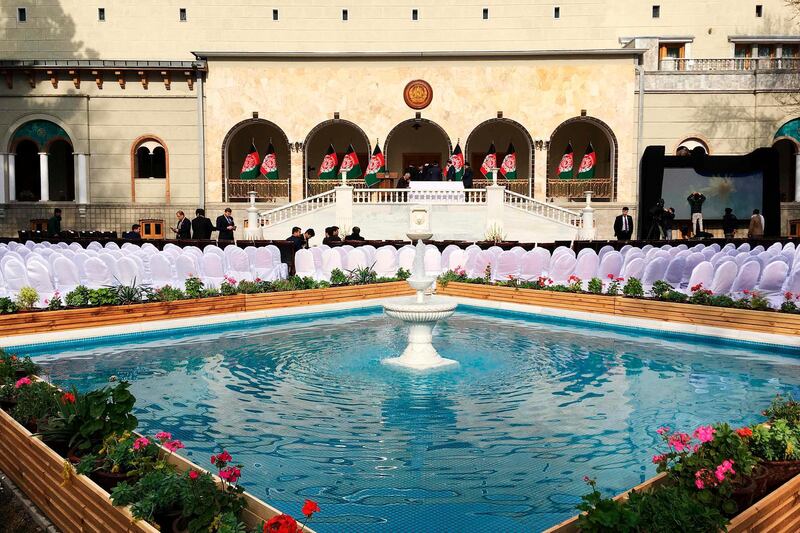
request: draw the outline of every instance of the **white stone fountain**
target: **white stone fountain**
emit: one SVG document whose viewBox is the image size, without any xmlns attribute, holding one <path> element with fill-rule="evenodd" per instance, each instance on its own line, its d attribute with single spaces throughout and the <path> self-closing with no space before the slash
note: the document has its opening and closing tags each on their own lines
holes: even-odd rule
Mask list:
<svg viewBox="0 0 800 533">
<path fill-rule="evenodd" d="M 416 292 L 416 300 L 406 303 L 398 303 L 384 304 L 384 312 L 389 316 L 409 324 L 408 346 L 400 356 L 384 359 L 382 363 L 418 371 L 436 369 L 459 364 L 455 360 L 444 358 L 436 351 L 432 344 L 432 333 L 437 321 L 450 317 L 454 313 L 457 303 L 439 303 L 427 301 L 424 292 L 435 282 L 435 278 L 426 275 L 424 262 L 425 248 L 422 239 L 430 238 L 431 234 L 409 233 L 408 237 L 413 241 L 417 239 L 416 252 L 411 275 L 407 281 Z"/>
</svg>

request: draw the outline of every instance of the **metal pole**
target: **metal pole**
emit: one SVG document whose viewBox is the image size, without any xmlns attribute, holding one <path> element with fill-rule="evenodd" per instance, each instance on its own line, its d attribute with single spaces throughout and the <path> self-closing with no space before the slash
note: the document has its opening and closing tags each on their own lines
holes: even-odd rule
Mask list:
<svg viewBox="0 0 800 533">
<path fill-rule="evenodd" d="M 205 184 L 206 180 L 205 171 L 205 150 L 204 115 L 204 88 L 202 71 L 197 70 L 197 84 L 198 88 L 197 97 L 198 140 L 199 144 L 198 150 L 199 156 L 199 204 L 201 208 L 205 209 Z M 227 203 L 228 191 L 226 182 L 225 193 L 225 200 Z M 227 180 L 226 175 L 222 178 Z"/>
</svg>

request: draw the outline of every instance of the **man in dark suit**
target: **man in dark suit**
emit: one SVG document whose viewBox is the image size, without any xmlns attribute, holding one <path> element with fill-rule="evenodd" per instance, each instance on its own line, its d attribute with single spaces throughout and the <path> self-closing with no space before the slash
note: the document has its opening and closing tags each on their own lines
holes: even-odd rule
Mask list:
<svg viewBox="0 0 800 533">
<path fill-rule="evenodd" d="M 630 240 L 633 230 L 633 222 L 632 218 L 628 213 L 628 207 L 623 207 L 622 214 L 616 217 L 614 224 L 614 233 L 618 240 L 623 241 Z"/>
<path fill-rule="evenodd" d="M 198 240 L 207 240 L 211 239 L 211 235 L 216 229 L 210 220 L 205 215 L 204 209 L 198 208 L 196 211 L 196 217 L 191 222 L 193 239 Z"/>
<path fill-rule="evenodd" d="M 177 211 L 176 215 L 177 221 L 175 228 L 171 228 L 176 235 L 176 239 L 191 239 L 191 225 L 190 221 L 186 218 L 183 211 Z"/>
<path fill-rule="evenodd" d="M 442 181 L 442 172 L 439 166 L 438 162 L 433 162 L 429 168 L 429 172 L 428 181 Z"/>
<path fill-rule="evenodd" d="M 303 237 L 301 228 L 296 226 L 292 228 L 292 235 L 285 240 L 292 243 L 295 252 L 303 248 L 305 243 L 305 238 Z"/>
<path fill-rule="evenodd" d="M 469 163 L 465 163 L 464 168 L 464 172 L 462 180 L 463 185 L 465 189 L 471 189 L 473 186 L 473 172 Z"/>
<path fill-rule="evenodd" d="M 133 224 L 131 227 L 131 231 L 122 233 L 122 239 L 133 240 L 141 240 L 141 228 L 139 224 Z"/>
<path fill-rule="evenodd" d="M 230 208 L 226 208 L 223 215 L 218 216 L 216 222 L 216 228 L 219 233 L 218 239 L 224 241 L 234 241 L 234 231 L 236 226 L 232 217 L 232 211 Z"/>
<path fill-rule="evenodd" d="M 49 236 L 54 236 L 58 237 L 61 233 L 61 229 L 62 211 L 60 208 L 55 208 L 53 216 L 48 220 L 47 225 L 47 232 Z"/>
</svg>

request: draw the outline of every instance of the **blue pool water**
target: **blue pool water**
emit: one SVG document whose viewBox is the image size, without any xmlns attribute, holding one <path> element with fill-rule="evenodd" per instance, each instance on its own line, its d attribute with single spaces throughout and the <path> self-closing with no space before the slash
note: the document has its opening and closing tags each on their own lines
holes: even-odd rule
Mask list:
<svg viewBox="0 0 800 533">
<path fill-rule="evenodd" d="M 197 335 L 202 328 L 125 340 L 114 339 L 44 347 L 37 356 L 55 381 L 87 389 L 103 385 L 111 375 L 131 381 L 142 431 L 169 430 L 187 445 L 186 454 L 203 466 L 210 454 L 224 447 L 244 465 L 242 482 L 250 492 L 286 512 L 297 515 L 305 497 L 318 501 L 322 509 L 310 525 L 321 533 L 346 532 L 538 531 L 575 514 L 575 506 L 584 490 L 583 475 L 595 476 L 608 494 L 620 492 L 654 474 L 650 459 L 658 442 L 655 428 L 664 424 L 687 431 L 706 421 L 752 422 L 776 392 L 800 391 L 800 362 L 794 355 L 763 346 L 723 346 L 718 342 L 669 340 L 586 324 L 560 324 L 528 315 L 484 312 L 464 307 L 437 328 L 434 344 L 443 356 L 460 361 L 458 369 L 425 375 L 410 374 L 382 365 L 380 359 L 399 354 L 405 345 L 406 330 L 376 310 L 335 318 L 304 317 L 275 325 L 245 324 L 235 329 Z"/>
</svg>

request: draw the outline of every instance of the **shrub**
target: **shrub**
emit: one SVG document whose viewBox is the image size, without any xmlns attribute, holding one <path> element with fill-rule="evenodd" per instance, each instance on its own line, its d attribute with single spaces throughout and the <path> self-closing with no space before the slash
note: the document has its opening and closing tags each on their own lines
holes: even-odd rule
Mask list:
<svg viewBox="0 0 800 533">
<path fill-rule="evenodd" d="M 15 302 L 11 298 L 5 297 L 0 297 L 0 314 L 9 314 L 17 312 L 19 308 Z"/>
<path fill-rule="evenodd" d="M 50 300 L 44 300 L 48 310 L 60 310 L 63 306 L 63 302 L 60 294 L 57 290 Z"/>
<path fill-rule="evenodd" d="M 770 305 L 769 300 L 761 294 L 757 292 L 752 292 L 750 300 L 750 308 L 754 310 L 759 310 L 763 311 L 772 309 Z"/>
<path fill-rule="evenodd" d="M 209 287 L 207 288 L 200 289 L 199 296 L 201 298 L 216 297 L 220 296 L 220 292 L 217 288 L 213 287 Z"/>
<path fill-rule="evenodd" d="M 230 278 L 226 278 L 226 279 L 221 285 L 219 291 L 222 296 L 229 296 L 237 294 L 237 287 L 238 285 L 236 281 Z"/>
<path fill-rule="evenodd" d="M 23 286 L 19 291 L 16 299 L 16 303 L 19 308 L 23 310 L 30 310 L 35 307 L 39 300 L 38 292 L 33 287 L 27 286 Z"/>
<path fill-rule="evenodd" d="M 629 496 L 628 506 L 637 518 L 637 531 L 645 531 L 649 533 L 698 532 L 712 532 L 725 531 L 728 520 L 717 508 L 701 503 L 690 490 L 680 486 L 671 486 L 667 485 L 656 490 L 645 492 L 632 492 Z"/>
<path fill-rule="evenodd" d="M 89 305 L 94 306 L 117 305 L 117 292 L 112 288 L 99 288 L 97 289 L 89 289 L 88 300 Z"/>
<path fill-rule="evenodd" d="M 146 299 L 150 292 L 147 287 L 136 285 L 136 280 L 134 279 L 131 285 L 120 285 L 110 288 L 114 293 L 115 300 L 114 304 L 119 305 L 126 305 L 142 303 Z"/>
<path fill-rule="evenodd" d="M 568 283 L 567 288 L 568 292 L 572 292 L 577 293 L 582 292 L 582 280 L 578 276 L 574 275 L 570 275 L 568 279 Z"/>
<path fill-rule="evenodd" d="M 155 290 L 150 294 L 148 299 L 151 301 L 160 302 L 167 302 L 181 300 L 186 298 L 186 294 L 178 288 L 173 287 L 169 285 L 166 285 Z"/>
<path fill-rule="evenodd" d="M 675 288 L 667 282 L 663 280 L 657 280 L 652 286 L 650 292 L 652 296 L 658 299 L 664 299 L 665 295 L 670 291 Z"/>
<path fill-rule="evenodd" d="M 800 427 L 800 402 L 795 401 L 791 394 L 784 396 L 778 394 L 772 401 L 769 407 L 762 412 L 771 422 L 780 419 L 786 420 L 792 426 Z"/>
<path fill-rule="evenodd" d="M 242 294 L 255 294 L 263 292 L 259 283 L 254 281 L 241 280 L 238 284 L 236 288 L 237 293 Z"/>
<path fill-rule="evenodd" d="M 752 434 L 748 440 L 750 449 L 755 457 L 767 461 L 792 461 L 800 459 L 800 428 L 790 425 L 786 420 L 777 419 L 768 424 L 758 424 L 752 428 Z"/>
<path fill-rule="evenodd" d="M 199 298 L 203 297 L 204 284 L 199 278 L 195 277 L 190 277 L 185 280 L 184 285 L 185 289 L 185 293 L 188 298 Z"/>
<path fill-rule="evenodd" d="M 17 378 L 23 376 L 32 376 L 40 373 L 41 368 L 32 361 L 30 357 L 19 358 L 15 355 L 6 353 L 0 348 L 0 382 Z"/>
<path fill-rule="evenodd" d="M 726 295 L 712 295 L 709 300 L 709 304 L 712 306 L 729 308 L 734 306 L 735 302 L 732 298 Z"/>
<path fill-rule="evenodd" d="M 332 286 L 346 285 L 348 282 L 348 278 L 341 269 L 336 268 L 331 271 L 330 278 L 330 282 Z"/>
<path fill-rule="evenodd" d="M 50 384 L 42 381 L 34 381 L 18 387 L 17 403 L 10 413 L 14 419 L 24 425 L 34 424 L 39 420 L 47 418 L 56 412 L 58 399 L 61 396 L 57 389 Z"/>
<path fill-rule="evenodd" d="M 664 301 L 679 303 L 685 303 L 689 298 L 687 295 L 679 291 L 673 290 L 668 290 L 663 296 Z"/>
<path fill-rule="evenodd" d="M 639 298 L 644 296 L 644 292 L 643 287 L 640 280 L 634 277 L 630 277 L 627 281 L 624 286 L 622 292 L 626 297 L 630 297 Z"/>
<path fill-rule="evenodd" d="M 616 277 L 612 274 L 608 274 L 608 278 L 610 281 L 606 289 L 606 293 L 609 295 L 618 295 L 620 291 L 620 285 L 624 278 L 620 277 Z"/>
<path fill-rule="evenodd" d="M 443 273 L 438 276 L 438 281 L 441 287 L 446 287 L 449 282 L 461 282 L 466 280 L 466 272 L 462 269 L 458 270 L 449 270 Z"/>
<path fill-rule="evenodd" d="M 411 272 L 401 267 L 397 271 L 395 275 L 395 279 L 402 281 L 406 280 L 411 276 Z"/>
<path fill-rule="evenodd" d="M 603 285 L 602 280 L 594 276 L 588 283 L 587 288 L 588 292 L 594 294 L 601 294 L 603 290 Z"/>
<path fill-rule="evenodd" d="M 180 503 L 183 497 L 184 488 L 187 478 L 177 473 L 171 468 L 150 471 L 132 485 L 127 482 L 120 483 L 111 492 L 112 503 L 116 506 L 129 506 L 134 518 L 155 522 L 157 518 L 163 517 L 168 514 L 180 511 Z"/>
<path fill-rule="evenodd" d="M 68 307 L 82 307 L 90 304 L 90 289 L 82 285 L 81 284 L 67 294 L 65 298 L 65 302 Z"/>
<path fill-rule="evenodd" d="M 702 283 L 700 283 L 690 288 L 692 295 L 688 298 L 689 303 L 700 305 L 711 305 L 711 298 L 713 295 L 712 291 L 704 288 L 703 287 Z"/>
<path fill-rule="evenodd" d="M 632 511 L 625 502 L 603 497 L 596 487 L 596 480 L 584 476 L 584 480 L 591 488 L 591 492 L 587 495 L 582 496 L 582 503 L 576 507 L 583 512 L 578 518 L 579 530 L 583 533 L 604 533 L 610 531 L 625 533 L 635 531 L 636 517 Z"/>
<path fill-rule="evenodd" d="M 349 272 L 348 281 L 349 285 L 364 285 L 374 283 L 377 279 L 377 275 L 371 266 L 365 266 L 354 269 Z"/>
</svg>

